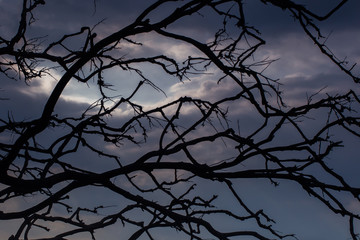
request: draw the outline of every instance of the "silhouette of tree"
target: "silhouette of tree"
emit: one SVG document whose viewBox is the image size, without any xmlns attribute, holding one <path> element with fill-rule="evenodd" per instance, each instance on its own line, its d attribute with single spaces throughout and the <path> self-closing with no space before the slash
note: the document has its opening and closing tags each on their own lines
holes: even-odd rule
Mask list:
<svg viewBox="0 0 360 240">
<path fill-rule="evenodd" d="M 333 149 L 343 145 L 331 129 L 348 132 L 359 138 L 359 118 L 356 112 L 360 100 L 354 91 L 330 94 L 318 93 L 308 97 L 305 103 L 292 105 L 283 98 L 280 81 L 267 76 L 264 71 L 274 60 L 260 59 L 256 54 L 265 42 L 257 28 L 247 21 L 245 2 L 234 0 L 165 0 L 149 1 L 148 6 L 131 22 L 107 35 L 102 32 L 107 23 L 100 23 L 94 27 L 85 26 L 75 32 L 67 33 L 49 44 L 44 38 L 29 36 L 28 31 L 37 24 L 35 10 L 47 7 L 44 0 L 24 0 L 17 31 L 12 37 L 0 37 L 0 71 L 4 77 L 23 80 L 30 85 L 33 79 L 44 79 L 52 75 L 58 81 L 43 106 L 33 106 L 42 109 L 41 114 L 33 119 L 19 120 L 11 115 L 0 120 L 0 146 L 1 220 L 16 220 L 18 227 L 9 239 L 79 239 L 84 236 L 96 239 L 96 232 L 113 225 L 117 226 L 122 235 L 121 239 L 155 238 L 164 230 L 177 232 L 184 239 L 230 239 L 236 237 L 251 237 L 255 239 L 293 239 L 295 235 L 279 232 L 272 217 L 264 210 L 253 207 L 242 193 L 242 181 L 247 179 L 266 180 L 275 186 L 284 182 L 295 183 L 336 214 L 347 217 L 352 238 L 358 239 L 354 226 L 360 217 L 345 205 L 344 197 L 349 196 L 359 202 L 360 189 L 351 185 L 327 163 L 327 157 Z M 322 16 L 303 6 L 292 1 L 261 0 L 269 8 L 279 8 L 289 13 L 307 36 L 328 59 L 358 84 L 359 80 L 352 72 L 354 67 L 337 58 L 324 43 L 318 23 L 329 18 L 348 1 L 344 0 Z M 216 94 L 206 93 L 202 96 L 169 96 L 161 103 L 151 105 L 138 99 L 148 85 L 162 94 L 168 94 L 148 69 L 155 69 L 164 83 L 177 77 L 181 83 L 198 78 L 215 79 Z M 62 100 L 63 91 L 71 81 L 97 86 L 99 98 L 80 113 L 69 116 L 55 107 L 71 103 Z M 216 33 L 206 41 L 176 27 L 195 16 L 218 19 L 220 28 L 209 26 Z M 140 56 L 128 49 L 143 49 L 145 36 L 151 36 L 192 50 L 191 55 L 184 59 L 169 51 L 155 50 Z M 124 79 L 119 75 L 119 87 L 107 79 L 120 72 L 128 73 L 132 80 L 140 79 L 132 90 L 119 93 Z M 249 111 L 255 120 L 251 126 L 244 125 L 243 119 L 247 117 Z M 308 118 L 320 118 L 309 131 Z M 117 200 L 117 205 L 106 205 L 109 198 Z M 16 207 L 9 207 L 21 199 L 26 200 Z M 237 222 L 230 227 L 223 226 L 230 222 Z M 221 149 L 221 154 L 213 149 Z"/>
</svg>

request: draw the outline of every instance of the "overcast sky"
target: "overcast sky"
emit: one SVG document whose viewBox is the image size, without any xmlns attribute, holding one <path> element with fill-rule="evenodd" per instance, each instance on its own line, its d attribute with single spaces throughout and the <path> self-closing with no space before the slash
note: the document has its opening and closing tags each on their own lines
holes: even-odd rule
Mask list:
<svg viewBox="0 0 360 240">
<path fill-rule="evenodd" d="M 307 96 L 324 89 L 322 93 L 346 92 L 349 88 L 359 92 L 359 88 L 328 59 L 324 57 L 312 42 L 307 38 L 298 24 L 294 22 L 289 13 L 254 0 L 244 0 L 247 22 L 259 30 L 267 43 L 255 54 L 258 59 L 278 59 L 263 72 L 267 75 L 283 82 L 284 98 L 291 107 L 307 102 Z M 344 240 L 349 239 L 346 219 L 332 215 L 326 207 L 309 197 L 300 187 L 285 183 L 275 189 L 267 182 L 247 180 L 241 183 L 244 195 L 250 205 L 263 208 L 278 221 L 277 229 L 291 233 L 296 233 L 299 239 L 314 240 L 324 240 L 331 239 Z M 36 22 L 29 30 L 29 35 L 36 37 L 45 36 L 44 40 L 47 44 L 59 38 L 64 34 L 78 31 L 84 26 L 95 27 L 99 39 L 125 26 L 136 18 L 139 13 L 152 1 L 144 0 L 60 0 L 50 0 L 34 12 Z M 191 81 L 180 82 L 176 79 L 166 76 L 150 67 L 145 73 L 150 79 L 164 91 L 166 95 L 150 87 L 145 87 L 135 100 L 149 107 L 168 102 L 181 96 L 190 96 L 214 100 L 231 93 L 233 84 L 226 81 L 219 86 L 216 81 L 219 73 L 210 69 L 211 75 L 194 75 Z M 13 81 L 0 74 L 0 98 L 10 99 L 0 102 L 0 119 L 10 116 L 19 121 L 38 118 L 49 94 L 63 73 L 54 70 L 51 77 L 33 80 L 27 84 L 22 81 Z M 360 62 L 360 1 L 351 0 L 328 21 L 320 24 L 328 38 L 327 43 L 335 55 L 341 59 L 347 57 L 350 63 Z M 124 46 L 121 51 L 128 56 L 150 56 L 157 53 L 166 53 L 179 60 L 198 53 L 193 49 L 186 47 L 178 42 L 165 40 L 151 33 L 135 39 L 143 43 L 142 47 Z M 56 108 L 56 113 L 68 116 L 79 114 L 100 96 L 95 82 L 90 82 L 86 85 L 74 81 L 69 84 Z M 359 177 L 360 165 L 358 155 L 359 140 L 345 135 L 346 147 L 335 151 L 329 158 L 347 180 L 359 186 Z M 193 18 L 171 26 L 172 30 L 188 34 L 203 41 L 211 38 L 221 24 L 218 19 L 206 17 L 199 15 Z M 10 37 L 16 30 L 22 3 L 18 0 L 0 0 L 0 36 Z M 138 76 L 117 69 L 104 76 L 107 82 L 112 84 L 117 90 L 108 94 L 128 96 L 139 80 Z M 231 118 L 240 118 L 245 132 L 257 127 L 257 119 L 246 106 L 236 106 L 231 114 Z M 151 148 L 151 144 L 157 140 L 150 138 L 146 146 L 123 149 L 118 153 L 121 158 L 129 162 L 145 151 Z M 299 1 L 305 4 L 311 9 L 321 15 L 337 4 L 337 0 Z M 204 159 L 221 155 L 226 159 L 231 152 L 224 153 L 224 148 L 215 143 L 212 150 L 197 149 L 204 153 Z M 105 231 L 99 231 L 99 239 L 119 239 L 115 227 Z M 16 226 L 11 223 L 0 222 L 0 239 L 9 236 L 9 230 Z M 152 16 L 151 21 L 159 19 L 174 6 L 168 5 Z M 90 194 L 84 189 L 76 201 L 86 205 L 85 200 Z M 131 112 L 122 108 L 117 119 L 125 118 Z M 102 163 L 100 171 L 114 167 L 114 163 Z M 360 206 L 348 200 L 347 204 L 360 213 Z M 313 125 L 304 127 L 310 132 L 318 123 L 313 121 Z M 110 200 L 107 196 L 108 205 L 116 204 L 116 199 Z M 74 41 L 65 43 L 72 47 L 78 44 Z M 104 143 L 104 147 L 111 151 L 111 147 Z M 213 187 L 204 185 L 203 191 Z M 83 159 L 88 153 L 81 153 Z M 104 201 L 97 195 L 98 201 Z M 189 114 L 188 119 L 193 119 Z"/>
</svg>

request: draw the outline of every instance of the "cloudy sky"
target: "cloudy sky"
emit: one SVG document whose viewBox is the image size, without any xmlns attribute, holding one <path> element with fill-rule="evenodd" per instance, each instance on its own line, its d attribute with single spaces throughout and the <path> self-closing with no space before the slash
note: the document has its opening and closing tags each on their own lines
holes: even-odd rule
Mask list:
<svg viewBox="0 0 360 240">
<path fill-rule="evenodd" d="M 305 35 L 298 23 L 293 20 L 290 13 L 255 0 L 244 0 L 247 22 L 258 29 L 267 43 L 254 55 L 254 60 L 268 59 L 277 60 L 264 70 L 264 74 L 275 79 L 279 79 L 284 93 L 284 99 L 289 106 L 297 106 L 306 102 L 308 97 L 322 89 L 322 94 L 343 93 L 350 89 L 359 93 L 359 87 L 327 58 L 323 56 L 313 43 Z M 289 183 L 282 183 L 276 190 L 268 182 L 246 180 L 239 183 L 248 202 L 251 206 L 263 208 L 277 220 L 277 228 L 288 233 L 295 233 L 301 239 L 314 240 L 337 239 L 349 239 L 347 220 L 333 214 L 324 206 L 310 197 L 299 187 Z M 84 26 L 95 27 L 98 40 L 124 27 L 136 18 L 139 13 L 152 1 L 142 0 L 79 0 L 51 0 L 34 11 L 35 22 L 29 29 L 29 36 L 44 37 L 45 45 L 55 41 L 65 34 L 78 31 Z M 172 78 L 153 68 L 143 65 L 143 73 L 163 91 L 158 91 L 150 86 L 145 86 L 135 98 L 138 103 L 148 108 L 169 102 L 181 96 L 189 96 L 211 100 L 215 100 L 232 93 L 233 89 L 232 83 L 225 80 L 221 85 L 216 84 L 219 74 L 215 69 L 210 68 L 207 74 L 191 76 L 191 81 Z M 26 83 L 20 80 L 14 81 L 0 74 L 0 98 L 8 99 L 0 102 L 0 119 L 6 119 L 10 117 L 18 121 L 35 119 L 40 116 L 47 98 L 64 72 L 51 69 L 51 75 Z M 360 17 L 359 12 L 360 2 L 355 0 L 350 1 L 327 21 L 319 24 L 327 38 L 326 43 L 335 55 L 341 59 L 346 58 L 351 63 L 360 62 Z M 120 54 L 133 57 L 149 56 L 165 53 L 180 61 L 185 61 L 187 57 L 199 54 L 196 50 L 178 42 L 164 39 L 153 33 L 137 36 L 133 40 L 141 42 L 142 46 L 126 43 L 121 47 Z M 65 90 L 56 108 L 56 113 L 65 116 L 79 116 L 89 105 L 101 96 L 94 80 L 85 84 L 71 81 Z M 359 185 L 358 173 L 360 169 L 357 151 L 360 141 L 352 136 L 341 135 L 345 143 L 345 147 L 336 151 L 329 156 L 332 165 L 351 183 Z M 221 24 L 221 19 L 200 14 L 172 25 L 171 30 L 183 33 L 205 42 L 212 37 Z M 104 74 L 105 81 L 113 87 L 107 93 L 112 96 L 129 96 L 140 80 L 138 75 L 117 69 Z M 7 1 L 0 0 L 0 35 L 5 38 L 12 36 L 16 30 L 22 3 L 18 0 Z M 258 127 L 258 120 L 249 107 L 242 105 L 232 108 L 231 118 L 240 120 L 244 134 Z M 127 162 L 134 160 L 144 152 L 151 149 L 156 140 L 156 134 L 154 138 L 150 136 L 148 142 L 141 147 L 135 146 L 119 150 L 100 142 L 106 150 L 115 152 Z M 335 6 L 338 0 L 298 1 L 320 15 Z M 224 149 L 222 143 L 216 142 L 211 150 L 198 149 L 193 151 L 202 152 L 204 161 L 214 156 L 231 157 L 232 152 Z M 0 222 L 0 238 L 5 238 L 12 234 L 10 229 L 15 229 L 17 222 Z M 118 230 L 114 227 L 98 233 L 99 239 L 118 239 Z M 173 7 L 170 3 L 151 16 L 151 21 L 156 21 L 168 13 Z M 90 194 L 85 189 L 75 193 L 74 202 L 86 205 L 86 199 Z M 103 171 L 117 166 L 112 162 L 104 162 L 100 165 L 85 166 Z M 113 121 L 124 119 L 132 112 L 128 109 L 124 108 L 117 111 Z M 116 205 L 116 197 L 108 195 L 104 204 Z M 348 200 L 348 207 L 360 212 L 360 205 Z M 304 126 L 305 130 L 311 132 L 318 122 L 314 121 L 308 126 Z M 79 40 L 64 42 L 70 47 L 75 49 Z M 190 121 L 194 119 L 190 111 L 183 116 Z M 73 155 L 73 159 L 86 156 L 87 152 Z M 216 186 L 226 199 L 227 192 L 223 191 L 220 184 Z M 214 187 L 204 184 L 202 190 L 205 192 Z M 104 201 L 99 193 L 94 201 Z M 17 202 L 12 207 L 16 208 L 25 203 Z M 44 141 L 54 136 L 43 136 Z M 0 137 L 0 141 L 9 141 L 9 139 Z M 84 163 L 78 160 L 79 168 Z M 292 136 L 284 133 L 283 138 Z M 360 70 L 355 68 L 359 75 Z M 288 139 L 279 139 L 280 142 Z"/>
</svg>

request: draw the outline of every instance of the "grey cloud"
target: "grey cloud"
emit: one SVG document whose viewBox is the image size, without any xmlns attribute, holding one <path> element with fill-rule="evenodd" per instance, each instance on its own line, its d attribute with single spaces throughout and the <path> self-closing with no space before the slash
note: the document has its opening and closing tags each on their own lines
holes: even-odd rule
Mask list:
<svg viewBox="0 0 360 240">
<path fill-rule="evenodd" d="M 3 118 L 8 115 L 14 118 L 13 120 L 19 121 L 36 119 L 40 117 L 48 97 L 48 93 L 43 92 L 34 93 L 30 91 L 30 87 L 39 87 L 38 83 L 35 82 L 34 84 L 30 83 L 26 84 L 21 80 L 16 81 L 2 77 L 1 81 L 2 85 L 1 87 L 0 98 L 3 98 L 7 100 L 0 100 L 1 105 L 0 112 L 0 116 Z M 64 100 L 60 100 L 57 106 L 57 110 L 61 113 L 75 114 L 77 115 L 81 114 L 81 110 L 86 109 L 87 105 L 74 102 L 70 103 Z"/>
</svg>

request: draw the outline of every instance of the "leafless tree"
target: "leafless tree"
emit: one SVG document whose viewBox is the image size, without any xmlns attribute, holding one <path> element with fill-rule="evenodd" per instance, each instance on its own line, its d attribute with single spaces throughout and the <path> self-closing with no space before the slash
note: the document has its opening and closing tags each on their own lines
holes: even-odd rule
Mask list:
<svg viewBox="0 0 360 240">
<path fill-rule="evenodd" d="M 265 180 L 275 186 L 284 182 L 295 183 L 333 212 L 347 218 L 352 239 L 358 239 L 355 227 L 360 217 L 344 204 L 344 197 L 349 196 L 359 202 L 360 188 L 351 185 L 327 164 L 327 156 L 336 148 L 342 146 L 341 135 L 332 134 L 333 129 L 359 137 L 359 117 L 356 112 L 360 100 L 354 92 L 310 95 L 304 104 L 291 106 L 282 95 L 280 82 L 267 76 L 263 70 L 271 64 L 272 60 L 257 59 L 256 54 L 265 43 L 258 30 L 247 21 L 245 4 L 240 0 L 165 0 L 149 1 L 149 5 L 129 24 L 107 35 L 102 34 L 106 24 L 100 23 L 94 27 L 84 26 L 76 32 L 66 33 L 59 39 L 51 43 L 27 33 L 37 24 L 36 9 L 46 8 L 45 0 L 24 0 L 17 32 L 11 37 L 0 37 L 0 70 L 3 77 L 20 79 L 31 85 L 32 80 L 53 76 L 58 81 L 43 106 L 41 114 L 33 119 L 16 119 L 10 115 L 0 119 L 0 198 L 1 204 L 0 221 L 16 221 L 18 227 L 9 239 L 65 239 L 96 238 L 96 232 L 116 224 L 124 239 L 155 238 L 160 231 L 175 231 L 184 239 L 250 239 L 291 239 L 297 236 L 277 228 L 271 215 L 250 205 L 242 191 L 241 182 L 248 179 Z M 291 15 L 303 32 L 328 59 L 356 83 L 360 81 L 353 73 L 354 67 L 336 57 L 325 44 L 319 25 L 340 9 L 348 0 L 343 0 L 322 16 L 290 0 L 260 0 L 270 9 L 279 8 Z M 168 97 L 162 104 L 150 105 L 136 99 L 144 87 L 149 86 L 162 94 L 167 93 L 148 71 L 150 67 L 168 78 L 186 82 L 199 76 L 215 79 L 219 93 L 215 96 L 198 97 L 194 96 Z M 66 86 L 73 81 L 97 86 L 99 99 L 88 106 L 78 115 L 70 116 L 56 110 Z M 151 35 L 181 45 L 194 51 L 184 60 L 169 52 L 154 52 L 144 56 L 125 51 L 127 47 L 143 49 L 143 36 Z M 205 42 L 172 26 L 197 14 L 205 19 L 209 16 L 219 19 L 219 28 L 215 29 L 211 41 Z M 132 91 L 119 93 L 120 89 L 107 80 L 113 70 L 131 74 L 134 79 L 140 79 Z M 257 120 L 252 127 L 243 126 L 239 115 L 233 113 L 240 106 L 245 106 Z M 310 132 L 306 130 L 307 119 L 315 115 L 322 119 Z M 207 154 L 215 146 L 221 148 L 224 155 Z M 218 189 L 224 191 L 230 204 L 224 204 Z M 292 134 L 292 138 L 285 141 L 281 138 L 284 130 Z M 19 199 L 25 199 L 24 203 L 16 208 L 8 208 Z M 222 221 L 236 222 L 230 230 L 222 225 Z M 117 200 L 117 205 L 107 205 L 107 196 Z M 78 196 L 86 193 L 89 199 L 76 200 Z M 136 149 L 135 153 L 124 155 L 130 149 Z M 248 222 L 255 226 L 246 228 Z M 208 187 L 207 191 L 201 191 L 204 186 Z"/>
</svg>

